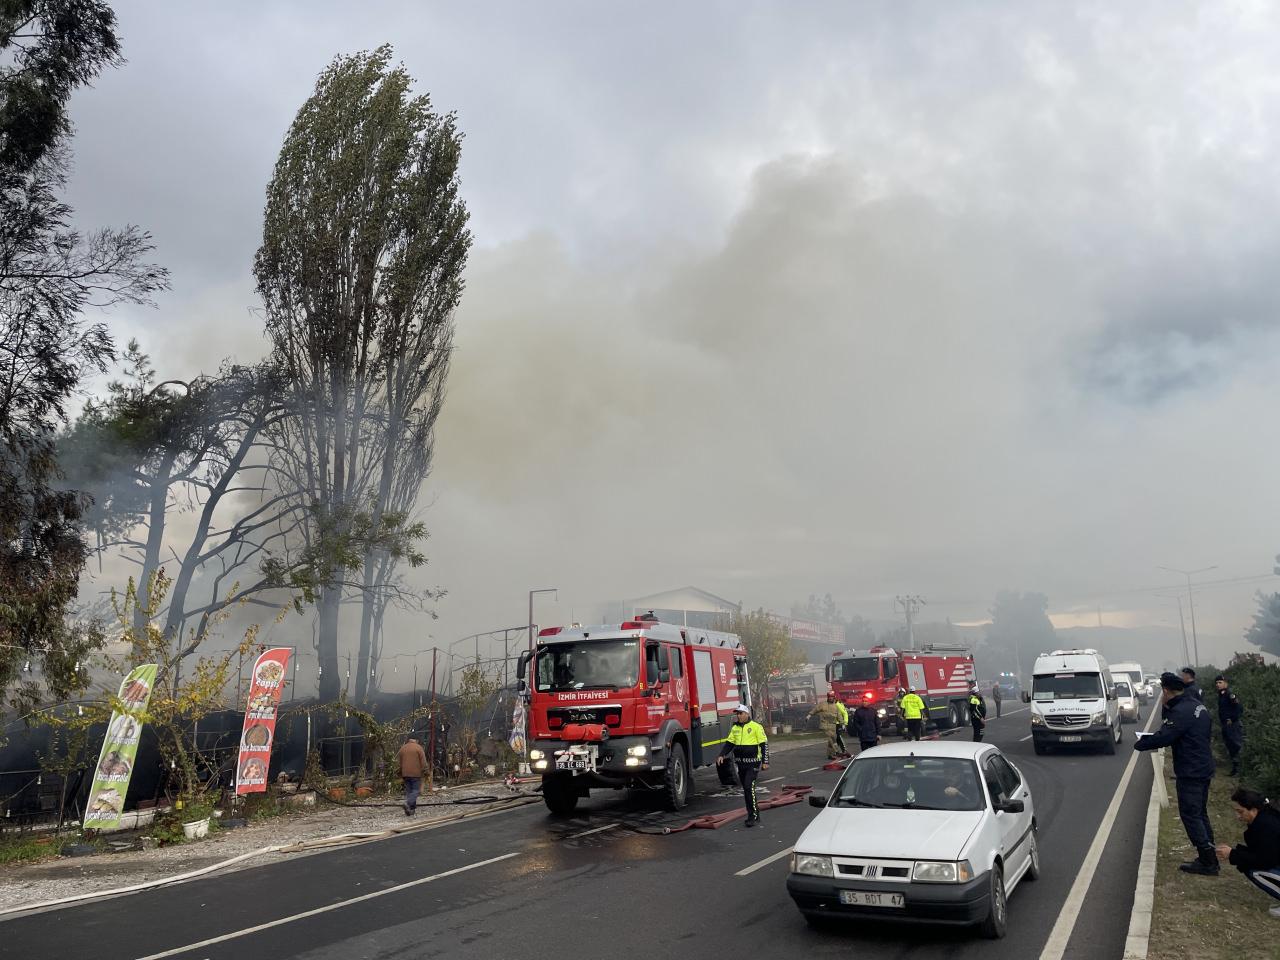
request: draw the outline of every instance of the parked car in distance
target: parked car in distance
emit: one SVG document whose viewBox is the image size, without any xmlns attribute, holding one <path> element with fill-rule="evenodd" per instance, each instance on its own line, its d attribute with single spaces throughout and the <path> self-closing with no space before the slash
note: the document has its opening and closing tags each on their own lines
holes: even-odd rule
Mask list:
<svg viewBox="0 0 1280 960">
<path fill-rule="evenodd" d="M 1024 878 L 1035 880 L 1041 872 L 1032 795 L 1021 773 L 993 744 L 962 741 L 924 741 L 878 746 L 859 754 L 849 765 L 830 796 L 811 795 L 810 804 L 822 808 L 794 845 L 787 889 L 799 909 L 813 926 L 868 919 L 978 926 L 988 938 L 1004 937 L 1008 921 L 1008 896 Z"/>
<path fill-rule="evenodd" d="M 1139 718 L 1139 702 L 1129 681 L 1120 680 L 1114 684 L 1119 707 L 1121 722 L 1137 722 Z"/>
</svg>

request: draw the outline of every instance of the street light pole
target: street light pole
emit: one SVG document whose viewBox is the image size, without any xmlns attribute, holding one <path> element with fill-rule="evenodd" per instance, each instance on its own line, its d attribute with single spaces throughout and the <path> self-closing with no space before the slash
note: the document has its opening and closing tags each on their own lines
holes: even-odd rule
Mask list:
<svg viewBox="0 0 1280 960">
<path fill-rule="evenodd" d="M 530 590 L 528 596 L 528 651 L 532 653 L 534 646 L 534 630 L 533 607 L 533 599 L 535 594 L 551 593 L 555 594 L 558 601 L 558 588 L 544 588 L 538 589 Z"/>
<path fill-rule="evenodd" d="M 1186 626 L 1180 594 L 1170 595 L 1157 594 L 1157 596 L 1166 599 L 1172 599 L 1177 602 L 1178 606 L 1184 656 L 1184 659 L 1190 660 L 1191 656 L 1187 640 Z"/>
<path fill-rule="evenodd" d="M 1195 662 L 1192 666 L 1197 667 L 1201 666 L 1198 650 L 1198 639 L 1195 616 L 1191 576 L 1217 569 L 1217 565 L 1189 571 L 1161 566 L 1159 569 L 1183 575 L 1186 579 L 1189 609 L 1192 629 L 1193 650 Z"/>
</svg>

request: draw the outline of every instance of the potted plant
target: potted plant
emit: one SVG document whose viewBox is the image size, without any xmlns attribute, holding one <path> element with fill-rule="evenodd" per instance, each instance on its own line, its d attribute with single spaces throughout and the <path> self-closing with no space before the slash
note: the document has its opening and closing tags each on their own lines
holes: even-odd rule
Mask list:
<svg viewBox="0 0 1280 960">
<path fill-rule="evenodd" d="M 213 804 L 207 799 L 202 797 L 194 800 L 187 800 L 179 799 L 175 804 L 175 808 L 179 815 L 184 836 L 188 839 L 198 839 L 207 836 L 213 811 Z"/>
</svg>

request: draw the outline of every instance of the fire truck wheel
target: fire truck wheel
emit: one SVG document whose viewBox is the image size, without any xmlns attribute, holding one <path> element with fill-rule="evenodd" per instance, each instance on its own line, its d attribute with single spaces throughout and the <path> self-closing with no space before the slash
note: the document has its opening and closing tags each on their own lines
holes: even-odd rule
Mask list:
<svg viewBox="0 0 1280 960">
<path fill-rule="evenodd" d="M 688 794 L 688 767 L 684 747 L 676 742 L 671 748 L 664 772 L 664 790 L 666 806 L 669 810 L 676 811 L 681 809 L 686 805 Z"/>
<path fill-rule="evenodd" d="M 570 775 L 558 774 L 550 774 L 543 777 L 542 791 L 545 804 L 552 814 L 558 816 L 565 816 L 573 813 L 577 806 L 579 795 Z"/>
<path fill-rule="evenodd" d="M 945 715 L 938 723 L 939 728 L 950 729 L 958 727 L 961 721 L 959 710 L 954 702 L 950 702 L 947 707 Z"/>
</svg>

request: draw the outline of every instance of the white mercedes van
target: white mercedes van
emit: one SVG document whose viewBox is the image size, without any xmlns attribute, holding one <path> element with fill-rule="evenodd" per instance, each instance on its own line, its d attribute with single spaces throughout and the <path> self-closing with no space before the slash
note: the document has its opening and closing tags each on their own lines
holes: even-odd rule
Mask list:
<svg viewBox="0 0 1280 960">
<path fill-rule="evenodd" d="M 1031 692 L 1022 696 L 1031 706 L 1031 730 L 1035 753 L 1044 754 L 1056 746 L 1098 745 L 1105 753 L 1114 754 L 1122 736 L 1121 716 L 1112 678 L 1105 659 L 1094 649 L 1071 649 L 1042 654 L 1035 662 Z"/>
</svg>

